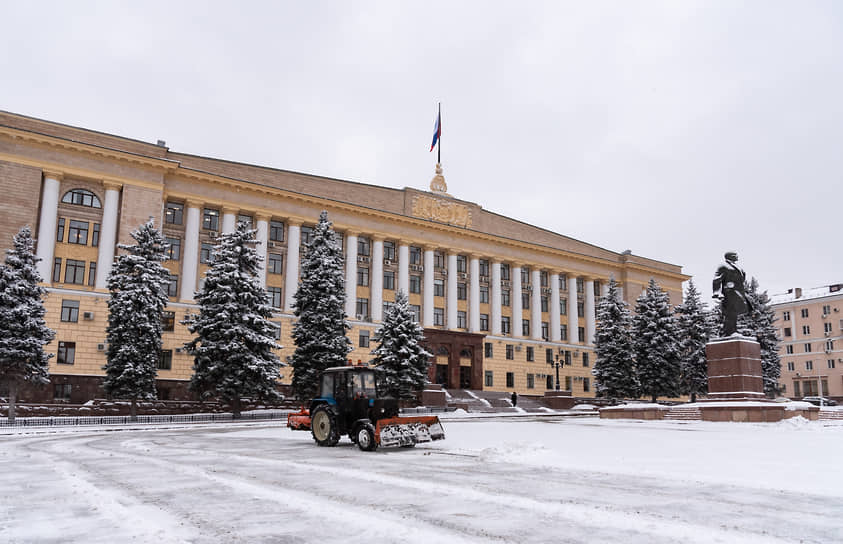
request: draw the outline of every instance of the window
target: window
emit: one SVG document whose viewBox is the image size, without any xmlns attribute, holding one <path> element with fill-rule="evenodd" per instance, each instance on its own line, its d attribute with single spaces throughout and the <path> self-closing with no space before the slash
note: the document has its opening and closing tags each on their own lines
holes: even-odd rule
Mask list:
<svg viewBox="0 0 843 544">
<path fill-rule="evenodd" d="M 501 291 L 501 305 L 505 307 L 509 307 L 510 305 L 510 290 L 506 289 L 505 289 Z"/>
<path fill-rule="evenodd" d="M 547 296 L 541 296 L 540 301 L 540 306 L 541 312 L 548 312 L 548 309 L 549 301 Z"/>
<path fill-rule="evenodd" d="M 576 281 L 576 289 L 577 293 L 584 293 L 584 282 L 583 278 L 577 278 Z"/>
<path fill-rule="evenodd" d="M 308 245 L 312 242 L 313 236 L 313 232 L 314 228 L 311 226 L 300 226 L 300 240 L 302 247 Z"/>
<path fill-rule="evenodd" d="M 177 275 L 170 274 L 169 278 L 169 282 L 167 286 L 167 295 L 170 297 L 176 297 L 178 293 L 178 280 L 179 276 Z"/>
<path fill-rule="evenodd" d="M 62 258 L 55 258 L 54 261 L 53 273 L 52 282 L 59 282 L 61 279 L 61 266 Z"/>
<path fill-rule="evenodd" d="M 790 321 L 790 312 L 788 311 L 783 311 L 782 314 L 782 320 L 785 321 Z"/>
<path fill-rule="evenodd" d="M 58 401 L 71 401 L 72 384 L 54 384 L 54 395 L 53 400 Z"/>
<path fill-rule="evenodd" d="M 807 371 L 808 370 L 813 370 L 813 365 L 812 361 L 806 361 L 805 366 Z"/>
<path fill-rule="evenodd" d="M 87 245 L 89 225 L 90 223 L 81 221 L 71 220 L 69 225 L 67 242 L 71 244 Z"/>
<path fill-rule="evenodd" d="M 505 348 L 505 355 L 507 360 L 514 360 L 514 346 L 511 344 L 507 344 Z"/>
<path fill-rule="evenodd" d="M 467 328 L 467 324 L 466 313 L 465 311 L 458 311 L 457 314 L 457 328 Z"/>
<path fill-rule="evenodd" d="M 786 348 L 786 353 L 789 354 L 793 354 L 794 352 L 793 345 L 787 345 Z"/>
<path fill-rule="evenodd" d="M 794 381 L 794 394 L 796 397 L 800 397 L 801 396 L 800 391 L 800 382 L 796 381 Z"/>
<path fill-rule="evenodd" d="M 834 369 L 835 367 L 835 361 L 834 359 L 831 359 L 827 360 L 827 365 L 829 369 Z"/>
<path fill-rule="evenodd" d="M 810 343 L 805 343 L 804 346 L 804 352 L 809 353 L 812 351 Z"/>
<path fill-rule="evenodd" d="M 588 377 L 584 377 L 583 380 L 583 391 L 585 392 L 589 392 L 590 390 L 590 380 Z"/>
<path fill-rule="evenodd" d="M 578 302 L 577 305 L 577 316 L 580 317 L 584 317 L 584 303 L 582 302 Z"/>
<path fill-rule="evenodd" d="M 416 322 L 420 322 L 421 310 L 420 306 L 418 305 L 410 305 L 410 309 L 413 315 L 413 321 Z"/>
<path fill-rule="evenodd" d="M 279 254 L 269 254 L 267 264 L 267 272 L 270 274 L 283 274 L 283 255 Z"/>
<path fill-rule="evenodd" d="M 787 365 L 787 370 L 792 372 L 793 371 L 795 370 L 795 364 L 792 362 L 788 362 Z"/>
<path fill-rule="evenodd" d="M 527 362 L 534 362 L 535 358 L 534 347 L 532 346 L 527 346 L 526 351 L 526 358 Z"/>
<path fill-rule="evenodd" d="M 487 314 L 480 314 L 480 330 L 483 331 L 488 331 L 489 329 L 489 315 Z"/>
<path fill-rule="evenodd" d="M 545 341 L 549 339 L 549 323 L 547 322 L 542 322 L 541 325 L 541 331 L 542 337 Z"/>
<path fill-rule="evenodd" d="M 66 283 L 84 285 L 85 262 L 71 259 L 67 259 L 65 270 L 65 277 L 64 282 Z"/>
<path fill-rule="evenodd" d="M 460 300 L 466 300 L 467 298 L 467 294 L 466 283 L 462 282 L 457 284 L 457 299 Z"/>
<path fill-rule="evenodd" d="M 205 208 L 203 212 L 203 229 L 207 230 L 218 231 L 219 229 L 219 210 Z"/>
<path fill-rule="evenodd" d="M 487 370 L 484 373 L 484 381 L 485 387 L 493 387 L 494 383 L 493 378 L 493 371 Z"/>
<path fill-rule="evenodd" d="M 175 312 L 171 311 L 164 311 L 162 314 L 162 331 L 167 332 L 174 331 L 175 319 Z"/>
<path fill-rule="evenodd" d="M 200 251 L 200 263 L 209 264 L 213 262 L 213 249 L 214 245 L 210 243 L 202 243 Z"/>
<path fill-rule="evenodd" d="M 553 353 L 553 349 L 551 348 L 547 348 L 545 349 L 546 357 L 546 363 L 552 363 L 554 362 Z"/>
<path fill-rule="evenodd" d="M 479 275 L 488 277 L 489 275 L 489 261 L 485 259 L 480 259 L 479 262 Z"/>
<path fill-rule="evenodd" d="M 384 271 L 383 288 L 385 289 L 394 290 L 394 283 L 395 275 L 393 271 Z"/>
<path fill-rule="evenodd" d="M 422 255 L 421 248 L 413 246 L 410 246 L 409 251 L 409 260 L 411 265 L 422 265 Z"/>
<path fill-rule="evenodd" d="M 158 366 L 157 365 L 158 370 L 172 370 L 172 358 L 173 354 L 172 350 L 162 350 L 159 355 Z"/>
<path fill-rule="evenodd" d="M 602 294 L 602 284 L 598 281 L 595 280 L 593 283 L 595 297 L 600 297 Z"/>
<path fill-rule="evenodd" d="M 269 224 L 269 240 L 272 241 L 283 242 L 284 238 L 284 224 L 283 222 L 271 220 Z"/>
<path fill-rule="evenodd" d="M 92 232 L 91 243 L 93 247 L 98 247 L 99 243 L 100 235 L 100 223 L 94 223 L 92 227 Z"/>
<path fill-rule="evenodd" d="M 805 309 L 801 309 L 801 317 L 804 318 L 808 318 L 809 316 L 809 312 L 807 308 L 803 308 Z"/>
<path fill-rule="evenodd" d="M 360 297 L 361 298 L 357 298 L 356 305 L 356 312 L 358 316 L 363 319 L 368 319 L 369 315 L 369 299 Z"/>
<path fill-rule="evenodd" d="M 511 388 L 515 387 L 514 386 L 514 373 L 512 372 L 507 372 L 506 375 L 506 387 Z"/>
<path fill-rule="evenodd" d="M 572 377 L 570 376 L 566 376 L 565 379 L 565 390 L 571 391 L 572 389 Z"/>
<path fill-rule="evenodd" d="M 510 268 L 509 264 L 503 263 L 501 265 L 501 279 L 504 281 L 509 281 L 510 279 Z"/>
<path fill-rule="evenodd" d="M 530 302 L 531 300 L 530 293 L 525 291 L 522 291 L 521 298 L 522 296 L 522 310 L 526 310 L 530 309 Z"/>
<path fill-rule="evenodd" d="M 180 252 L 181 242 L 180 238 L 167 237 L 166 242 L 170 245 L 167 251 L 167 255 L 170 260 L 180 260 Z"/>
<path fill-rule="evenodd" d="M 167 202 L 165 206 L 165 223 L 168 224 L 183 225 L 184 204 L 172 202 Z"/>
<path fill-rule="evenodd" d="M 270 305 L 274 308 L 281 308 L 282 302 L 282 287 L 267 287 L 266 290 L 269 297 L 269 301 Z"/>
<path fill-rule="evenodd" d="M 61 322 L 78 322 L 79 305 L 79 301 L 71 300 L 62 300 L 61 315 Z"/>
<path fill-rule="evenodd" d="M 805 335 L 810 335 L 810 326 L 808 325 L 803 325 L 802 328 L 802 334 Z"/>
<path fill-rule="evenodd" d="M 370 240 L 367 238 L 362 238 L 358 238 L 357 246 L 358 245 L 357 251 L 358 255 L 366 256 L 370 256 Z"/>
<path fill-rule="evenodd" d="M 547 287 L 548 285 L 548 273 L 545 271 L 541 271 L 540 274 L 540 286 L 543 287 Z"/>
<path fill-rule="evenodd" d="M 582 366 L 585 367 L 589 367 L 590 361 L 590 357 L 589 353 L 585 352 L 582 355 Z"/>
<path fill-rule="evenodd" d="M 578 327 L 578 338 L 579 342 L 584 342 L 585 340 L 585 331 L 584 327 Z"/>
<path fill-rule="evenodd" d="M 827 340 L 825 346 L 826 351 L 833 351 L 834 349 L 834 341 L 832 340 Z"/>
<path fill-rule="evenodd" d="M 73 365 L 75 360 L 75 342 L 66 342 L 60 341 L 59 343 L 57 357 L 57 363 L 60 364 Z"/>
<path fill-rule="evenodd" d="M 56 241 L 58 242 L 62 242 L 64 237 L 65 223 L 65 219 L 60 217 L 58 221 Z"/>
<path fill-rule="evenodd" d="M 370 347 L 370 331 L 366 330 L 359 330 L 359 341 L 358 343 L 359 347 Z"/>
<path fill-rule="evenodd" d="M 783 335 L 787 337 L 788 337 L 792 336 L 792 332 L 790 327 L 785 327 L 783 331 Z"/>
<path fill-rule="evenodd" d="M 831 306 L 829 305 L 823 305 L 822 310 L 823 315 L 829 315 L 831 312 Z"/>
<path fill-rule="evenodd" d="M 560 315 L 565 316 L 567 315 L 567 299 L 565 298 L 560 298 Z"/>
<path fill-rule="evenodd" d="M 445 293 L 445 285 L 444 280 L 440 279 L 434 279 L 434 296 L 443 297 Z"/>
<path fill-rule="evenodd" d="M 530 320 L 528 319 L 522 319 L 522 336 L 529 336 L 530 334 Z"/>
<path fill-rule="evenodd" d="M 434 326 L 445 326 L 444 308 L 434 308 Z"/>
<path fill-rule="evenodd" d="M 527 389 L 531 389 L 535 388 L 535 385 L 534 374 L 527 374 Z"/>
<path fill-rule="evenodd" d="M 489 287 L 487 286 L 480 286 L 479 293 L 479 302 L 482 303 L 489 303 Z"/>
<path fill-rule="evenodd" d="M 492 358 L 493 356 L 493 345 L 491 342 L 488 342 L 484 343 L 484 357 L 487 358 Z"/>
<path fill-rule="evenodd" d="M 530 269 L 526 267 L 525 267 L 521 269 L 521 278 L 522 286 L 528 286 L 530 283 Z"/>
<path fill-rule="evenodd" d="M 567 325 L 562 324 L 564 325 L 560 325 L 560 340 L 563 341 L 568 341 Z"/>
<path fill-rule="evenodd" d="M 421 293 L 421 277 L 417 275 L 410 275 L 409 280 L 409 289 L 410 293 Z"/>
<path fill-rule="evenodd" d="M 832 324 L 828 322 L 824 323 L 824 332 L 829 333 L 833 332 L 832 331 Z"/>
<path fill-rule="evenodd" d="M 248 226 L 249 230 L 253 228 L 253 219 L 251 216 L 243 214 L 238 214 L 236 221 L 238 224 L 240 223 L 244 223 Z"/>
<path fill-rule="evenodd" d="M 458 255 L 456 259 L 457 265 L 457 273 L 467 273 L 467 260 L 466 256 L 462 255 Z"/>
<path fill-rule="evenodd" d="M 383 257 L 385 260 L 394 261 L 395 259 L 395 246 L 394 242 L 390 241 L 384 241 L 383 246 L 384 246 L 383 253 Z"/>
<path fill-rule="evenodd" d="M 369 267 L 359 267 L 357 270 L 357 285 L 362 286 L 369 286 Z"/>
<path fill-rule="evenodd" d="M 96 270 L 97 265 L 95 261 L 91 261 L 89 264 L 88 283 L 89 286 L 95 286 Z"/>
<path fill-rule="evenodd" d="M 511 333 L 510 321 L 510 317 L 506 316 L 502 316 L 501 321 L 501 333 L 503 334 L 507 334 L 507 335 Z"/>
<path fill-rule="evenodd" d="M 434 251 L 434 267 L 438 269 L 445 268 L 445 253 L 438 251 Z"/>
<path fill-rule="evenodd" d="M 567 277 L 564 275 L 560 275 L 559 278 L 559 287 L 560 291 L 566 291 L 567 289 Z"/>
<path fill-rule="evenodd" d="M 91 192 L 83 189 L 74 189 L 65 194 L 62 199 L 62 203 L 65 203 L 96 208 L 101 208 L 101 203 L 98 197 Z"/>
</svg>

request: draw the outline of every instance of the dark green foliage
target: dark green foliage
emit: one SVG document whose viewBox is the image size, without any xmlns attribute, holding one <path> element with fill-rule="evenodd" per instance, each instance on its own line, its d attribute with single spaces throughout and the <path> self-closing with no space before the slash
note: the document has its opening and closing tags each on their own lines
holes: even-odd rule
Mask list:
<svg viewBox="0 0 843 544">
<path fill-rule="evenodd" d="M 693 403 L 697 395 L 707 393 L 708 378 L 705 346 L 713 334 L 712 321 L 710 315 L 700 301 L 700 296 L 692 280 L 690 279 L 683 303 L 675 308 L 677 318 L 676 322 L 679 341 L 679 348 L 681 372 L 680 381 L 681 393 L 690 396 Z"/>
<path fill-rule="evenodd" d="M 606 295 L 602 298 L 598 306 L 595 340 L 596 360 L 593 372 L 595 378 L 596 392 L 599 397 L 616 398 L 637 398 L 639 386 L 637 380 L 631 332 L 632 318 L 627 305 L 620 297 L 617 284 L 613 277 L 609 282 Z"/>
<path fill-rule="evenodd" d="M 680 373 L 679 351 L 675 321 L 667 295 L 652 278 L 645 292 L 637 299 L 636 314 L 633 318 L 633 343 L 641 394 L 651 397 L 652 402 L 656 402 L 658 396 L 675 397 L 680 393 L 679 381 Z"/>
</svg>

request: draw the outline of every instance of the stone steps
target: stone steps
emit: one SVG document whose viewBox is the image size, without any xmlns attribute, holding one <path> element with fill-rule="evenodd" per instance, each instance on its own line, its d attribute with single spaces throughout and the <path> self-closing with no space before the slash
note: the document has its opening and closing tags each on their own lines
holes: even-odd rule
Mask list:
<svg viewBox="0 0 843 544">
<path fill-rule="evenodd" d="M 819 420 L 843 420 L 843 410 L 836 410 L 820 409 L 818 417 Z"/>
<path fill-rule="evenodd" d="M 698 407 L 675 406 L 670 409 L 664 416 L 663 420 L 686 421 L 702 420 L 701 413 Z"/>
</svg>

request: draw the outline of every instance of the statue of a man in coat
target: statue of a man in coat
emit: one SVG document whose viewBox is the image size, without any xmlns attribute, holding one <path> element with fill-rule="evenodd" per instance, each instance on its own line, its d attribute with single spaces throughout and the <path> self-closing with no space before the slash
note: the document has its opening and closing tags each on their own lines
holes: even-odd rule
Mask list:
<svg viewBox="0 0 843 544">
<path fill-rule="evenodd" d="M 743 270 L 737 266 L 738 257 L 736 252 L 726 252 L 725 261 L 717 270 L 713 283 L 713 298 L 719 299 L 724 320 L 722 336 L 730 336 L 737 331 L 737 320 L 739 315 L 746 313 L 750 310 L 750 303 L 746 296 L 745 289 L 745 280 L 746 276 Z"/>
</svg>

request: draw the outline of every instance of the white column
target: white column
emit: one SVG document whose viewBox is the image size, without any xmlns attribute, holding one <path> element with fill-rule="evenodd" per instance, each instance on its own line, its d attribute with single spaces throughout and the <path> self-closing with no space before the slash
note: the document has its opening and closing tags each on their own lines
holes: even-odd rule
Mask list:
<svg viewBox="0 0 843 544">
<path fill-rule="evenodd" d="M 522 336 L 522 322 L 523 318 L 522 295 L 521 272 L 521 267 L 513 265 L 511 268 L 511 280 L 512 290 L 511 294 L 512 320 L 511 324 L 513 337 L 517 337 Z"/>
<path fill-rule="evenodd" d="M 457 329 L 457 313 L 458 309 L 457 294 L 457 281 L 458 277 L 457 266 L 457 253 L 449 253 L 447 259 L 447 313 L 447 319 L 446 324 L 448 329 L 453 330 Z"/>
<path fill-rule="evenodd" d="M 542 340 L 541 327 L 541 288 L 540 277 L 541 271 L 534 266 L 531 271 L 531 283 L 532 287 L 531 298 L 531 337 L 536 340 Z"/>
<path fill-rule="evenodd" d="M 423 287 L 423 327 L 432 327 L 434 322 L 434 289 L 433 285 L 434 279 L 434 249 L 425 247 L 423 261 L 424 266 Z"/>
<path fill-rule="evenodd" d="M 57 211 L 59 199 L 60 182 L 63 174 L 45 171 L 41 202 L 41 209 L 38 228 L 36 256 L 41 259 L 37 265 L 38 272 L 44 283 L 51 283 L 56 240 L 57 216 Z"/>
<path fill-rule="evenodd" d="M 594 280 L 590 278 L 585 280 L 585 291 L 584 306 L 585 320 L 586 342 L 589 345 L 593 345 L 595 333 L 595 313 L 594 290 Z"/>
<path fill-rule="evenodd" d="M 229 208 L 223 208 L 222 213 L 222 226 L 221 233 L 230 233 L 236 231 L 236 215 L 237 211 Z"/>
<path fill-rule="evenodd" d="M 371 289 L 370 311 L 372 317 L 372 321 L 377 322 L 382 321 L 383 313 L 383 239 L 373 237 L 370 281 Z"/>
<path fill-rule="evenodd" d="M 287 252 L 286 256 L 284 297 L 285 301 L 285 311 L 292 313 L 295 301 L 294 296 L 297 290 L 299 273 L 299 258 L 301 237 L 300 234 L 300 223 L 288 221 Z"/>
<path fill-rule="evenodd" d="M 501 262 L 492 262 L 491 279 L 491 317 L 491 333 L 494 335 L 501 335 L 501 319 L 502 315 L 501 302 Z"/>
<path fill-rule="evenodd" d="M 268 238 L 269 216 L 260 215 L 256 217 L 256 237 L 258 241 L 256 248 L 258 255 L 261 259 L 258 266 L 258 272 L 257 276 L 262 288 L 266 288 L 266 262 L 268 251 Z"/>
<path fill-rule="evenodd" d="M 399 262 L 398 291 L 402 291 L 409 296 L 409 246 L 407 242 L 401 241 L 400 240 L 398 249 L 399 253 L 398 258 Z"/>
<path fill-rule="evenodd" d="M 202 203 L 189 201 L 185 205 L 186 210 L 185 227 L 185 238 L 183 246 L 182 263 L 182 273 L 179 299 L 186 301 L 193 300 L 196 289 L 197 275 L 199 260 L 199 242 L 200 210 Z"/>
<path fill-rule="evenodd" d="M 103 205 L 103 213 L 98 253 L 95 287 L 101 289 L 107 289 L 107 279 L 112 267 L 115 255 L 117 231 L 117 220 L 121 185 L 109 182 L 104 182 L 105 198 Z"/>
<path fill-rule="evenodd" d="M 578 327 L 577 300 L 576 277 L 569 274 L 567 278 L 568 294 L 568 342 L 573 343 L 578 342 Z"/>
<path fill-rule="evenodd" d="M 352 232 L 346 232 L 345 238 L 346 242 L 346 248 L 345 293 L 346 297 L 345 306 L 345 311 L 349 318 L 354 319 L 356 314 L 357 272 L 357 246 L 358 238 L 356 233 Z"/>
<path fill-rule="evenodd" d="M 469 311 L 469 331 L 473 333 L 480 333 L 480 309 L 479 294 L 480 290 L 479 279 L 479 257 L 475 255 L 471 255 L 469 263 L 470 279 L 469 277 L 470 285 L 469 302 L 470 306 Z"/>
<path fill-rule="evenodd" d="M 559 273 L 551 273 L 550 275 L 551 291 L 549 308 L 550 314 L 550 319 L 549 323 L 550 331 L 550 340 L 558 343 L 561 339 L 560 329 L 561 325 L 560 316 L 561 310 L 560 306 L 559 279 Z"/>
</svg>

